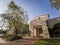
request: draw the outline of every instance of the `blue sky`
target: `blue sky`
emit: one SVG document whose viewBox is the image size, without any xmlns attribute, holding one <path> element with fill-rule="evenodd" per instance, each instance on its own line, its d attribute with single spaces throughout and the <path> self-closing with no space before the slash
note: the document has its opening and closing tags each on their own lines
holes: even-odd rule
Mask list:
<svg viewBox="0 0 60 45">
<path fill-rule="evenodd" d="M 35 17 L 39 15 L 49 14 L 50 15 L 50 19 L 51 18 L 59 17 L 60 15 L 60 11 L 55 9 L 56 8 L 52 8 L 50 5 L 50 2 L 47 0 L 14 0 L 14 1 L 17 5 L 22 7 L 26 12 L 27 10 L 28 18 L 29 16 L 29 21 L 27 22 L 29 22 Z M 0 14 L 4 12 L 7 8 L 8 3 L 12 0 L 0 0 Z"/>
</svg>

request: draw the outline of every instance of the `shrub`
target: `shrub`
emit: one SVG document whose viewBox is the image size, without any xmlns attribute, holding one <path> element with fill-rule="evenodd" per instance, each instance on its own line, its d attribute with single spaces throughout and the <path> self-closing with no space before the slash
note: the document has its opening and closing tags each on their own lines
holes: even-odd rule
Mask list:
<svg viewBox="0 0 60 45">
<path fill-rule="evenodd" d="M 14 36 L 9 39 L 11 41 L 22 39 L 24 39 L 20 36 L 15 36 L 17 37 Z"/>
</svg>

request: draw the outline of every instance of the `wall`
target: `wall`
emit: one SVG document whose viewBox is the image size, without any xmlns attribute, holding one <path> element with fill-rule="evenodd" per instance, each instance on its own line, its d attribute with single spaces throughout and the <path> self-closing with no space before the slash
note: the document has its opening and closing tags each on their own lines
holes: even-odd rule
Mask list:
<svg viewBox="0 0 60 45">
<path fill-rule="evenodd" d="M 56 17 L 58 18 L 55 18 L 47 20 L 47 23 L 49 28 L 53 28 L 54 25 L 58 23 L 60 23 L 60 17 Z"/>
<path fill-rule="evenodd" d="M 49 15 L 40 15 L 42 16 L 38 16 L 33 19 L 30 23 L 29 26 L 29 30 L 31 31 L 31 35 L 32 37 L 37 35 L 35 33 L 34 31 L 34 28 L 33 27 L 38 25 L 42 25 L 43 34 L 44 38 L 49 38 L 49 34 L 47 25 L 46 20 L 50 19 L 49 18 Z"/>
</svg>

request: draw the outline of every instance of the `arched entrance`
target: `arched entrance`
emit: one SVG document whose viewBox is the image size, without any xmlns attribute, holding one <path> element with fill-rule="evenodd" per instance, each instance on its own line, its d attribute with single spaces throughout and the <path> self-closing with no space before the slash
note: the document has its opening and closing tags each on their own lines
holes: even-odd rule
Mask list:
<svg viewBox="0 0 60 45">
<path fill-rule="evenodd" d="M 60 37 L 60 23 L 58 23 L 54 25 L 53 28 L 53 32 L 55 37 Z"/>
</svg>

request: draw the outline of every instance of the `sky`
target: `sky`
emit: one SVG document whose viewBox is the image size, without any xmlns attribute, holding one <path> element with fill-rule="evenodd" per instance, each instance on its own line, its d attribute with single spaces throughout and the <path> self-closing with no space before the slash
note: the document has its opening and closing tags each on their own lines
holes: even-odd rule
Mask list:
<svg viewBox="0 0 60 45">
<path fill-rule="evenodd" d="M 60 17 L 60 10 L 56 10 L 56 9 L 51 7 L 50 4 L 51 3 L 47 0 L 14 0 L 14 1 L 17 5 L 21 7 L 26 11 L 27 11 L 28 17 L 29 18 L 28 22 L 29 22 L 34 18 L 39 15 L 42 15 L 49 14 L 50 18 L 53 18 Z M 11 0 L 0 0 L 0 14 L 4 12 L 6 9 L 7 11 L 7 6 Z"/>
</svg>

